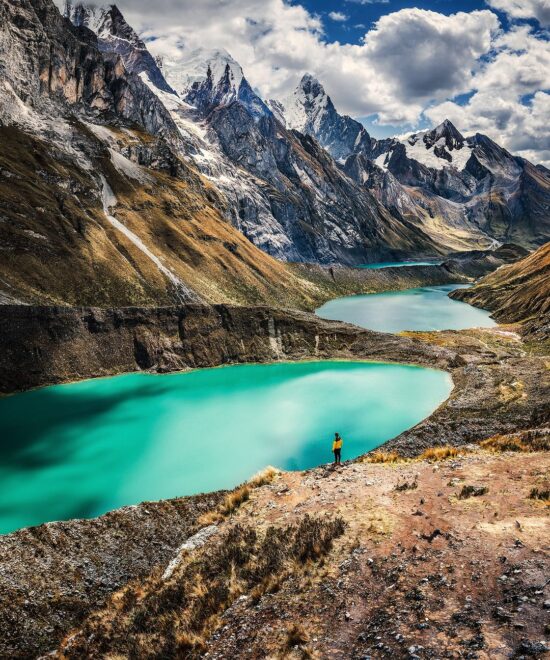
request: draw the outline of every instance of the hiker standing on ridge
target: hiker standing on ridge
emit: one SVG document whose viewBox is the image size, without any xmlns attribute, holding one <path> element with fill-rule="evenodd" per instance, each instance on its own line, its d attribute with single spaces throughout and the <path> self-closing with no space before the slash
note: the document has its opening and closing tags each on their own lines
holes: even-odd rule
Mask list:
<svg viewBox="0 0 550 660">
<path fill-rule="evenodd" d="M 341 450 L 343 443 L 341 436 L 336 432 L 332 447 L 332 450 L 334 454 L 334 464 L 338 466 L 341 462 Z"/>
</svg>

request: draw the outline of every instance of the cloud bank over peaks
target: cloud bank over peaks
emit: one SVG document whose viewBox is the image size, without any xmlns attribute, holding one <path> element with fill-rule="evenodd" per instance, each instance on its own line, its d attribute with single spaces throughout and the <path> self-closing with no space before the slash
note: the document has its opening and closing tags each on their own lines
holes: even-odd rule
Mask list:
<svg viewBox="0 0 550 660">
<path fill-rule="evenodd" d="M 130 24 L 139 31 L 152 53 L 174 63 L 182 60 L 197 48 L 226 49 L 242 67 L 249 82 L 265 99 L 282 99 L 295 89 L 304 72 L 310 71 L 322 82 L 339 112 L 356 117 L 376 117 L 377 124 L 407 127 L 428 120 L 437 123 L 448 114 L 465 133 L 479 128 L 511 149 L 519 142 L 514 136 L 514 121 L 517 133 L 524 129 L 530 137 L 524 153 L 537 153 L 536 140 L 543 144 L 550 133 L 550 128 L 540 128 L 539 116 L 550 88 L 550 61 L 548 35 L 541 26 L 548 25 L 550 0 L 487 0 L 487 8 L 448 15 L 418 7 L 393 11 L 391 2 L 385 14 L 365 32 L 360 43 L 342 43 L 328 39 L 326 27 L 346 15 L 344 4 L 330 15 L 313 14 L 295 0 L 292 4 L 284 0 L 161 0 L 155 3 L 144 0 L 120 0 L 118 4 Z M 502 26 L 494 10 L 504 11 L 512 21 L 512 29 Z M 539 21 L 538 25 L 513 23 L 526 18 Z M 546 150 L 540 149 L 540 159 L 548 160 Z"/>
</svg>

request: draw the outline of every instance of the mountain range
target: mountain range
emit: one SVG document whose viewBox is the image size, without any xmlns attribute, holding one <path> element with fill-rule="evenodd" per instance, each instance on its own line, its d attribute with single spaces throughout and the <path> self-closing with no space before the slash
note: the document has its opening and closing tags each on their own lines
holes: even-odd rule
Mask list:
<svg viewBox="0 0 550 660">
<path fill-rule="evenodd" d="M 550 171 L 513 156 L 484 135 L 464 136 L 448 121 L 429 131 L 400 138 L 375 140 L 358 121 L 339 113 L 319 81 L 306 73 L 295 91 L 286 99 L 264 100 L 248 82 L 241 66 L 224 50 L 197 50 L 173 60 L 155 58 L 115 5 L 100 7 L 67 3 L 64 18 L 50 0 L 21 0 L 19 4 L 3 3 L 0 7 L 0 131 L 5 148 L 0 156 L 0 219 L 5 229 L 2 240 L 5 257 L 0 268 L 0 297 L 5 301 L 42 301 L 85 304 L 169 302 L 174 300 L 263 301 L 312 295 L 313 284 L 287 262 L 358 264 L 376 261 L 442 255 L 458 250 L 485 249 L 510 241 L 531 249 L 550 239 Z"/>
</svg>

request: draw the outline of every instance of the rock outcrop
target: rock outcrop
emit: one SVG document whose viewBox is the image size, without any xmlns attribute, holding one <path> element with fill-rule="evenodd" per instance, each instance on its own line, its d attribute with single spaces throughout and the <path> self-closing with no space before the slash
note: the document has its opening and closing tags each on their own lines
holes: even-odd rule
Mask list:
<svg viewBox="0 0 550 660">
<path fill-rule="evenodd" d="M 80 622 L 87 612 L 106 602 L 111 593 L 131 581 L 145 577 L 168 563 L 184 540 L 193 533 L 199 517 L 216 506 L 224 496 L 224 491 L 216 493 L 161 502 L 150 502 L 113 511 L 97 519 L 50 523 L 0 537 L 0 560 L 4 570 L 0 579 L 1 603 L 12 603 L 9 608 L 0 606 L 0 656 L 13 658 L 37 657 L 55 648 L 58 639 Z"/>
</svg>

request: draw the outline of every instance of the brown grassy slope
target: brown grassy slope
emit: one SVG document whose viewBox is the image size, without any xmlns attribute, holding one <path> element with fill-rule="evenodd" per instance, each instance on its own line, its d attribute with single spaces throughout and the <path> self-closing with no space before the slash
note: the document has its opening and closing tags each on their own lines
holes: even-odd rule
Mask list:
<svg viewBox="0 0 550 660">
<path fill-rule="evenodd" d="M 495 318 L 502 322 L 517 322 L 544 317 L 550 315 L 550 243 L 547 243 L 537 250 L 518 262 L 501 267 L 496 271 L 483 278 L 475 285 L 469 289 L 456 291 L 452 293 L 451 297 L 462 300 L 476 306 L 483 307 L 492 311 Z"/>
<path fill-rule="evenodd" d="M 191 170 L 178 177 L 149 168 L 145 170 L 151 182 L 142 184 L 116 171 L 104 145 L 80 125 L 75 128 L 75 139 L 88 142 L 87 152 L 95 155 L 93 172 L 51 145 L 12 127 L 0 127 L 0 220 L 1 228 L 0 289 L 7 295 L 21 301 L 79 305 L 158 305 L 173 302 L 170 283 L 147 256 L 106 220 L 101 204 L 98 175 L 102 174 L 116 194 L 119 203 L 114 215 L 140 237 L 147 247 L 206 302 L 310 304 L 320 293 L 316 285 L 303 280 L 298 274 L 256 248 L 224 219 L 216 205 L 216 193 Z M 144 148 L 144 137 L 135 131 L 131 142 Z"/>
</svg>

